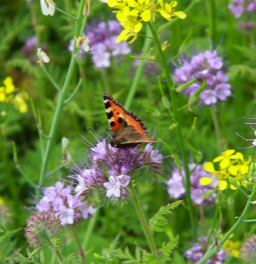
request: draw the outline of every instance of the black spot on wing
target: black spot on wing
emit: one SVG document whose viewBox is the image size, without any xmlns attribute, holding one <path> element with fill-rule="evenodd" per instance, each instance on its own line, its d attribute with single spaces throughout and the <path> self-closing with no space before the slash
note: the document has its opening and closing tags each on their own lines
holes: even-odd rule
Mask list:
<svg viewBox="0 0 256 264">
<path fill-rule="evenodd" d="M 109 118 L 113 117 L 113 111 L 112 111 L 108 113 L 107 114 L 108 119 L 111 119 Z"/>
<path fill-rule="evenodd" d="M 116 123 L 112 121 L 111 123 L 110 121 L 110 125 L 111 127 L 115 126 Z"/>
<path fill-rule="evenodd" d="M 123 118 L 119 117 L 117 121 L 120 125 L 123 121 Z"/>
<path fill-rule="evenodd" d="M 108 109 L 111 105 L 109 101 L 105 103 L 105 108 Z"/>
</svg>

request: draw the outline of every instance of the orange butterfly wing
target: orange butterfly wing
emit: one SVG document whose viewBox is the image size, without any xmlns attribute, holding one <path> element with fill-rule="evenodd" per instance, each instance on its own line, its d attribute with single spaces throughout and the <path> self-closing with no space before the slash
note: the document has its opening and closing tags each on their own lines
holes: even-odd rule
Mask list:
<svg viewBox="0 0 256 264">
<path fill-rule="evenodd" d="M 117 102 L 110 94 L 104 93 L 103 97 L 104 101 L 105 108 L 108 119 L 109 124 L 112 130 L 112 134 L 113 140 L 112 145 L 119 147 L 130 147 L 135 146 L 144 142 L 156 142 L 149 138 L 146 128 L 145 128 L 143 120 L 138 117 L 133 113 L 129 111 L 125 110 L 123 106 L 117 103 Z"/>
</svg>

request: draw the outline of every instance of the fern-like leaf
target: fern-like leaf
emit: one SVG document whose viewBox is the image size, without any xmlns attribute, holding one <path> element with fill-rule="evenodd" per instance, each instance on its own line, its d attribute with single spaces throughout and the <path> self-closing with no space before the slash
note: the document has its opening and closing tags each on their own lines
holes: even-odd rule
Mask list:
<svg viewBox="0 0 256 264">
<path fill-rule="evenodd" d="M 149 220 L 149 226 L 152 232 L 156 231 L 157 232 L 163 232 L 164 230 L 163 225 L 164 227 L 167 223 L 166 215 L 171 214 L 174 209 L 182 203 L 181 199 L 171 204 L 169 204 L 160 208 L 158 212 Z"/>
</svg>

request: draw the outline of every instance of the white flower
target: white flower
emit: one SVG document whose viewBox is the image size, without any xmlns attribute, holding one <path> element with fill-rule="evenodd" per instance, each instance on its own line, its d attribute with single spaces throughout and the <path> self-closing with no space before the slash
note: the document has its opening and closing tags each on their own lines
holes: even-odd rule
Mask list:
<svg viewBox="0 0 256 264">
<path fill-rule="evenodd" d="M 49 63 L 50 61 L 50 59 L 46 53 L 40 48 L 38 48 L 37 55 L 39 57 L 39 61 L 38 61 L 43 68 L 44 64 L 45 63 Z"/>
<path fill-rule="evenodd" d="M 55 4 L 52 0 L 40 0 L 41 6 L 41 8 L 43 15 L 47 15 L 45 16 L 49 15 L 53 16 L 55 12 L 56 5 Z"/>
<path fill-rule="evenodd" d="M 90 51 L 91 50 L 93 49 L 89 47 L 89 43 L 90 41 L 88 37 L 84 36 L 81 37 L 75 38 L 74 38 L 76 42 L 76 47 L 85 51 L 86 52 Z"/>
<path fill-rule="evenodd" d="M 68 138 L 63 137 L 62 140 L 62 148 L 63 150 L 66 149 L 67 146 L 69 142 Z"/>
<path fill-rule="evenodd" d="M 59 218 L 60 220 L 62 225 L 65 226 L 67 224 L 72 224 L 74 223 L 74 219 L 75 213 L 74 209 L 68 208 L 67 208 L 64 206 L 60 206 L 59 211 L 61 212 L 56 214 L 58 216 L 59 214 Z"/>
<path fill-rule="evenodd" d="M 117 176 L 110 176 L 109 178 L 109 182 L 103 183 L 104 187 L 106 187 L 107 191 L 107 192 L 106 196 L 109 197 L 113 196 L 119 198 L 121 195 L 121 187 L 123 187 L 127 186 L 130 182 L 130 176 L 124 175 L 121 175 Z"/>
</svg>

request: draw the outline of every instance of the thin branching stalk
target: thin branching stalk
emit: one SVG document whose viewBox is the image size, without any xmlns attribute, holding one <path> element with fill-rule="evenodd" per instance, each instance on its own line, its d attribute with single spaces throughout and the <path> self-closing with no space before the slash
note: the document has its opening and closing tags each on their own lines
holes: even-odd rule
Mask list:
<svg viewBox="0 0 256 264">
<path fill-rule="evenodd" d="M 252 202 L 254 196 L 256 192 L 256 190 L 253 190 L 247 201 L 247 202 L 242 213 L 236 222 L 223 237 L 218 243 L 218 246 L 214 244 L 204 256 L 197 264 L 203 264 L 218 252 L 221 247 L 225 242 L 238 228 L 243 222 L 245 215 L 248 210 L 249 209 Z"/>
<path fill-rule="evenodd" d="M 183 164 L 185 170 L 186 180 L 185 189 L 186 187 L 186 200 L 190 218 L 193 236 L 195 240 L 196 237 L 196 221 L 193 205 L 191 198 L 190 189 L 190 175 L 187 158 L 187 155 L 184 144 L 184 139 L 181 130 L 181 123 L 177 106 L 176 99 L 176 95 L 174 90 L 173 87 L 170 75 L 170 71 L 168 65 L 168 63 L 162 50 L 160 41 L 156 32 L 152 24 L 149 21 L 149 25 L 154 38 L 158 50 L 162 61 L 162 65 L 165 72 L 165 75 L 170 95 L 173 114 L 172 118 L 177 124 L 177 132 L 179 144 L 180 151 L 182 156 Z"/>
<path fill-rule="evenodd" d="M 65 81 L 63 86 L 60 92 L 59 91 L 59 96 L 56 109 L 54 115 L 52 123 L 50 130 L 49 137 L 47 141 L 42 163 L 40 175 L 39 184 L 40 188 L 43 185 L 45 176 L 46 174 L 51 150 L 56 134 L 57 130 L 60 120 L 64 104 L 73 73 L 76 59 L 77 49 L 74 43 L 74 48 L 71 57 Z M 83 16 L 83 12 L 86 0 L 81 0 L 79 8 L 79 10 L 76 23 L 75 33 L 75 37 L 79 37 L 82 33 L 83 32 L 86 20 L 86 17 Z"/>
<path fill-rule="evenodd" d="M 63 264 L 64 260 L 61 254 L 58 249 L 52 242 L 50 238 L 46 235 L 46 239 L 48 243 L 53 250 L 58 259 L 61 264 L 62 262 Z"/>
</svg>

